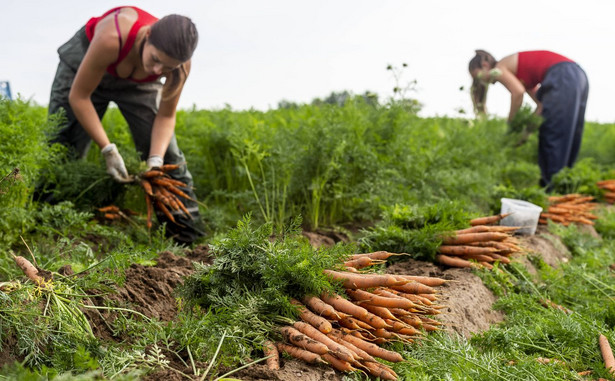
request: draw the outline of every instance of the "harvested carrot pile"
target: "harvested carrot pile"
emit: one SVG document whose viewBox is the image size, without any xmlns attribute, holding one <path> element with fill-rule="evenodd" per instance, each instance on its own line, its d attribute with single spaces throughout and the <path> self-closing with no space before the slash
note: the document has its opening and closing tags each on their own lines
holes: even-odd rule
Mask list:
<svg viewBox="0 0 615 381">
<path fill-rule="evenodd" d="M 384 380 L 397 380 L 397 375 L 390 367 L 378 361 L 377 358 L 392 362 L 404 361 L 399 353 L 384 349 L 380 345 L 396 341 L 411 343 L 429 331 L 437 330 L 441 323 L 429 317 L 440 313 L 436 288 L 445 283 L 444 279 L 429 277 L 362 273 L 358 270 L 387 260 L 393 253 L 380 251 L 372 253 L 357 254 L 343 264 L 348 271 L 324 270 L 335 281 L 341 281 L 348 299 L 336 294 L 310 295 L 304 297 L 302 301 L 291 300 L 299 309 L 301 321 L 278 328 L 284 340 L 264 347 L 271 360 L 276 357 L 271 348 L 309 363 L 326 363 L 337 370 L 347 372 L 359 370 Z M 271 370 L 280 365 L 272 361 Z"/>
<path fill-rule="evenodd" d="M 567 226 L 573 222 L 590 225 L 594 225 L 593 220 L 599 218 L 590 212 L 598 205 L 594 201 L 593 196 L 586 196 L 579 194 L 569 194 L 562 196 L 552 196 L 548 198 L 549 206 L 546 212 L 540 214 L 539 224 L 547 224 L 549 220 Z"/>
<path fill-rule="evenodd" d="M 175 219 L 171 211 L 178 211 L 184 214 L 189 218 L 193 218 L 179 197 L 191 199 L 180 187 L 187 187 L 187 184 L 171 178 L 167 173 L 178 168 L 179 164 L 168 164 L 145 172 L 139 175 L 141 185 L 145 192 L 145 196 L 147 208 L 147 226 L 149 230 L 152 226 L 152 217 L 154 206 L 165 214 L 170 221 L 176 223 Z"/>
<path fill-rule="evenodd" d="M 615 179 L 607 179 L 609 180 L 605 180 L 597 182 L 597 186 L 605 191 L 603 195 L 605 199 L 605 201 L 611 204 L 615 203 Z"/>
<path fill-rule="evenodd" d="M 513 234 L 520 227 L 502 226 L 494 225 L 509 214 L 499 214 L 497 215 L 477 218 L 470 221 L 472 227 L 455 231 L 453 235 L 444 237 L 442 245 L 438 249 L 436 261 L 441 264 L 453 267 L 485 267 L 492 270 L 494 262 L 510 263 L 509 255 L 523 251 Z"/>
</svg>

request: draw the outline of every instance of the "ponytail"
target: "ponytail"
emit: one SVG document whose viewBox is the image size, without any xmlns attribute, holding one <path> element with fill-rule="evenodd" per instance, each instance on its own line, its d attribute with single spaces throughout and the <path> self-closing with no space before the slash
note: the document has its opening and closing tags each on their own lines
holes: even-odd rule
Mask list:
<svg viewBox="0 0 615 381">
<path fill-rule="evenodd" d="M 474 78 L 473 81 L 470 92 L 475 114 L 486 114 L 486 105 L 487 85 L 478 78 Z M 488 63 L 490 69 L 493 69 L 497 63 L 497 60 L 489 53 L 483 50 L 475 50 L 476 55 L 469 61 L 469 71 L 471 74 L 474 70 L 482 68 L 484 61 Z"/>
</svg>

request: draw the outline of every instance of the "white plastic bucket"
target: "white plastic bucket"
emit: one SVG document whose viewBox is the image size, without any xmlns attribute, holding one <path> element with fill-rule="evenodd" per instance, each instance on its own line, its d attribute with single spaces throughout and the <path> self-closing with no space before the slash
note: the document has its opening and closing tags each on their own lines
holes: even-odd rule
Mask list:
<svg viewBox="0 0 615 381">
<path fill-rule="evenodd" d="M 500 221 L 500 225 L 507 226 L 519 226 L 520 228 L 515 232 L 521 234 L 532 235 L 535 233 L 540 215 L 542 211 L 542 208 L 527 201 L 515 199 L 503 198 L 501 200 L 501 214 L 512 213 Z"/>
</svg>

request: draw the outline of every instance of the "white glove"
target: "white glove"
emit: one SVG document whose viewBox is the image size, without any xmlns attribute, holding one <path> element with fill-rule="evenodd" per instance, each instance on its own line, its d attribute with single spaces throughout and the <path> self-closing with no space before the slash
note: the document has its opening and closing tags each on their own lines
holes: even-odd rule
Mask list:
<svg viewBox="0 0 615 381">
<path fill-rule="evenodd" d="M 158 155 L 151 155 L 147 160 L 146 162 L 148 170 L 150 170 L 155 167 L 160 167 L 162 166 L 164 162 L 162 157 Z"/>
<path fill-rule="evenodd" d="M 101 150 L 101 154 L 102 153 L 106 161 L 107 173 L 113 177 L 117 181 L 121 183 L 125 183 L 133 181 L 132 177 L 128 175 L 123 159 L 120 154 L 115 144 L 110 143 Z"/>
</svg>

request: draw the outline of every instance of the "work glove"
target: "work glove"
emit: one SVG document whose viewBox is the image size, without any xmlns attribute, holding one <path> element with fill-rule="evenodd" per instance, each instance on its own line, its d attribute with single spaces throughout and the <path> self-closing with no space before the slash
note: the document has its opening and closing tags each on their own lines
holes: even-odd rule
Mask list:
<svg viewBox="0 0 615 381">
<path fill-rule="evenodd" d="M 146 162 L 148 171 L 152 169 L 153 168 L 157 168 L 162 167 L 162 166 L 164 162 L 162 157 L 158 155 L 150 155 Z"/>
<path fill-rule="evenodd" d="M 107 172 L 110 175 L 118 182 L 123 183 L 132 182 L 133 180 L 132 176 L 129 176 L 124 163 L 123 159 L 120 154 L 115 144 L 110 143 L 101 150 L 106 162 Z"/>
</svg>

